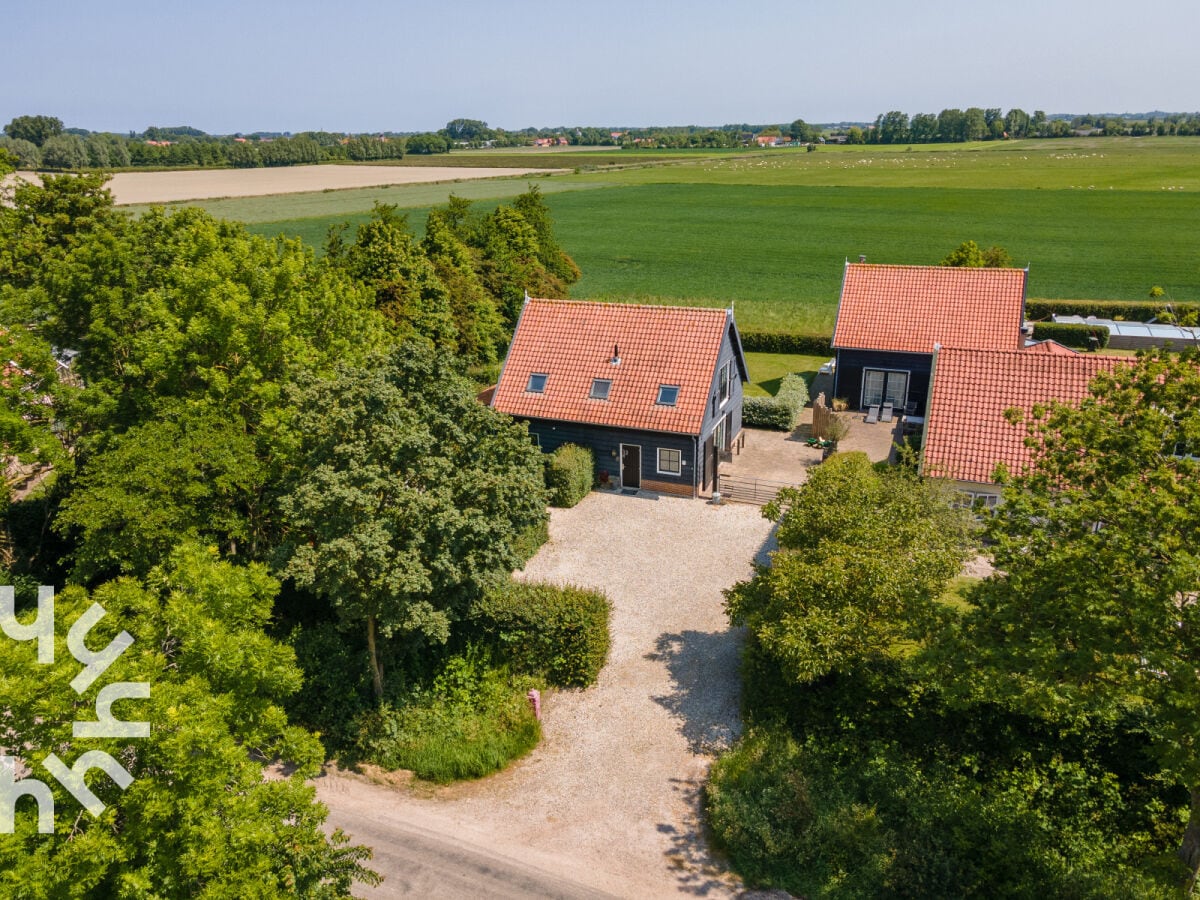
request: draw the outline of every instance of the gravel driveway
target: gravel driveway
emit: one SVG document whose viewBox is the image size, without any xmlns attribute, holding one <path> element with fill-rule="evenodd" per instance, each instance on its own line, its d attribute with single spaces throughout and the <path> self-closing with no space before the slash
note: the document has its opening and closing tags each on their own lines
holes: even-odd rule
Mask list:
<svg viewBox="0 0 1200 900">
<path fill-rule="evenodd" d="M 549 541 L 531 561 L 522 577 L 603 589 L 613 602 L 611 655 L 597 685 L 587 690 L 554 693 L 543 702 L 544 742 L 526 758 L 498 775 L 481 781 L 430 790 L 426 795 L 402 789 L 389 793 L 390 807 L 485 840 L 500 851 L 535 854 L 539 864 L 619 894 L 727 896 L 737 892 L 737 883 L 707 852 L 700 825 L 700 794 L 713 753 L 725 747 L 740 731 L 737 665 L 741 634 L 727 627 L 720 591 L 751 574 L 751 560 L 765 552 L 772 528 L 756 507 L 730 503 L 717 508 L 700 500 L 594 492 L 572 510 L 553 510 Z M 338 797 L 322 791 L 335 813 Z"/>
</svg>

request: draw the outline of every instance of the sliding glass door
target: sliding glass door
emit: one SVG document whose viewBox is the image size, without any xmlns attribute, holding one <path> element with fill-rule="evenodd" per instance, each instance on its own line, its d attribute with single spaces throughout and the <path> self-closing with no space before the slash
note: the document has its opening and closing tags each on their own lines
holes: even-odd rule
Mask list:
<svg viewBox="0 0 1200 900">
<path fill-rule="evenodd" d="M 909 373 L 905 371 L 870 369 L 864 369 L 861 407 L 870 407 L 890 400 L 896 409 L 903 410 L 907 400 Z"/>
</svg>

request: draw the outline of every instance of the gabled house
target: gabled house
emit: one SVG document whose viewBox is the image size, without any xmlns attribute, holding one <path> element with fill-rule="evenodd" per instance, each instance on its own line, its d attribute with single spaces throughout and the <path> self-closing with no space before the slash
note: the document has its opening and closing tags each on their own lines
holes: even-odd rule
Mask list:
<svg viewBox="0 0 1200 900">
<path fill-rule="evenodd" d="M 997 466 L 1002 464 L 1010 474 L 1021 474 L 1032 462 L 1033 452 L 1025 443 L 1026 431 L 1008 420 L 1006 410 L 1016 408 L 1028 416 L 1035 405 L 1051 402 L 1079 403 L 1087 396 L 1089 383 L 1099 373 L 1130 362 L 1129 358 L 1077 353 L 1048 341 L 1020 351 L 941 348 L 935 352 L 933 388 L 925 419 L 922 472 L 929 476 L 949 478 L 968 499 L 990 507 L 998 504 L 1001 488 L 992 480 Z"/>
<path fill-rule="evenodd" d="M 836 358 L 834 396 L 846 399 L 852 408 L 867 408 L 890 400 L 895 409 L 914 413 L 924 408 L 928 397 L 934 349 L 938 346 L 978 350 L 1017 350 L 1021 348 L 1027 271 L 1021 269 L 886 265 L 847 262 L 832 343 Z"/>
<path fill-rule="evenodd" d="M 590 448 L 594 453 L 599 478 L 627 489 L 644 489 L 693 497 L 712 490 L 720 455 L 731 447 L 742 429 L 742 384 L 749 378 L 732 310 L 526 299 L 490 405 L 528 423 L 531 436 L 546 453 L 568 442 Z"/>
</svg>

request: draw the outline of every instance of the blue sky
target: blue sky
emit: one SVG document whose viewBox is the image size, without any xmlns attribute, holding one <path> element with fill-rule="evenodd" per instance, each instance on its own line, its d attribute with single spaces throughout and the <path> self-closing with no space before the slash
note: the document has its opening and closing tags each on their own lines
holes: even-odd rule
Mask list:
<svg viewBox="0 0 1200 900">
<path fill-rule="evenodd" d="M 0 125 L 21 114 L 56 114 L 69 126 L 118 131 L 184 123 L 214 133 L 261 130 L 409 131 L 437 129 L 454 117 L 480 118 L 495 126 L 702 124 L 867 120 L 893 108 L 913 113 L 976 105 L 1053 112 L 1195 111 L 1200 109 L 1199 3 L 1194 0 L 1147 0 L 1134 4 L 1100 0 L 1010 0 L 1006 3 L 775 0 L 738 4 L 711 0 L 575 3 L 538 0 L 343 1 L 181 0 L 61 0 L 0 6 L 3 54 L 0 58 Z"/>
</svg>

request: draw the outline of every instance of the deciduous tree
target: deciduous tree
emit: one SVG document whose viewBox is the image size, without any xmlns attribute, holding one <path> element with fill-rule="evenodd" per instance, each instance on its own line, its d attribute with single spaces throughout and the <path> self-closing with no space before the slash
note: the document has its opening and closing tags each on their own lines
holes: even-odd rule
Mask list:
<svg viewBox="0 0 1200 900">
<path fill-rule="evenodd" d="M 921 637 L 934 619 L 936 601 L 947 583 L 958 573 L 969 545 L 968 521 L 963 511 L 952 508 L 944 491 L 903 468 L 877 471 L 863 453 L 836 454 L 820 466 L 800 489 L 786 489 L 763 513 L 779 521 L 779 548 L 769 566 L 760 566 L 753 579 L 726 592 L 726 605 L 732 623 L 747 626 L 757 643 L 792 681 L 807 684 L 835 671 L 845 671 L 865 659 L 890 653 L 897 642 Z"/>
<path fill-rule="evenodd" d="M 1007 481 L 1005 501 L 989 524 L 998 574 L 984 583 L 971 598 L 977 607 L 964 624 L 962 664 L 985 696 L 1012 698 L 1052 720 L 1076 721 L 1091 716 L 1108 721 L 1121 714 L 1138 715 L 1164 774 L 1190 792 L 1191 816 L 1178 851 L 1190 890 L 1200 869 L 1200 554 L 1200 358 L 1191 351 L 1177 356 L 1156 352 L 1095 379 L 1088 398 L 1079 407 L 1056 404 L 1036 409 L 1026 426 L 1037 453 L 1032 470 Z"/>
<path fill-rule="evenodd" d="M 0 659 L 0 680 L 5 686 L 5 739 L 54 793 L 57 832 L 39 835 L 31 806 L 20 804 L 14 834 L 0 834 L 0 894 L 16 897 L 222 896 L 348 898 L 353 882 L 378 883 L 379 877 L 363 866 L 371 851 L 350 845 L 339 830 L 327 836 L 322 827 L 327 812 L 304 781 L 318 770 L 323 753 L 314 735 L 288 725 L 279 701 L 300 688 L 301 676 L 292 651 L 264 633 L 278 585 L 261 566 L 237 567 L 217 561 L 209 550 L 193 545 L 182 547 L 141 583 L 129 579 L 106 583 L 90 594 L 75 586 L 55 596 L 56 650 L 53 664 L 39 665 L 35 642 L 7 642 Z M 107 752 L 133 779 L 124 791 L 102 775 L 89 777 L 90 787 L 107 807 L 94 819 L 40 765 L 51 750 L 70 763 L 91 749 Z M 100 648 L 124 630 L 134 639 L 81 699 L 70 682 L 81 670 L 67 646 L 66 631 L 95 602 L 105 611 L 88 642 Z M 121 681 L 149 684 L 149 698 L 118 700 L 113 714 L 124 721 L 149 723 L 149 737 L 83 737 L 74 733 L 74 721 L 95 721 L 94 705 L 102 686 Z M 264 765 L 277 758 L 298 767 L 292 777 L 264 779 Z"/>
<path fill-rule="evenodd" d="M 283 572 L 330 602 L 346 623 L 365 629 L 376 697 L 384 696 L 384 678 L 378 643 L 395 635 L 415 648 L 446 643 L 453 627 L 493 578 L 504 576 L 521 564 L 513 545 L 521 531 L 544 520 L 546 505 L 541 456 L 521 426 L 477 402 L 473 386 L 454 371 L 449 358 L 410 343 L 362 368 L 344 367 L 332 382 L 315 382 L 302 394 L 300 427 L 305 436 L 305 460 L 281 506 L 290 533 L 280 559 Z"/>
</svg>

